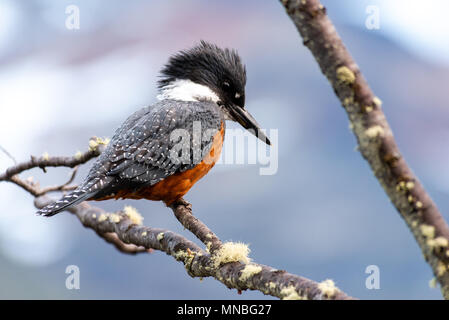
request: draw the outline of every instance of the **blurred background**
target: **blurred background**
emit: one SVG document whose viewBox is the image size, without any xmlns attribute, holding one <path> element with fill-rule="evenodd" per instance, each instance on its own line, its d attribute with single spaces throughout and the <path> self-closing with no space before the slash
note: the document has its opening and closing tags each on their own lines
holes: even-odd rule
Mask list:
<svg viewBox="0 0 449 320">
<path fill-rule="evenodd" d="M 90 136 L 111 137 L 116 127 L 135 110 L 155 102 L 158 71 L 170 55 L 203 39 L 238 50 L 247 66 L 247 108 L 264 128 L 278 130 L 278 169 L 275 175 L 259 175 L 260 165 L 218 165 L 188 193 L 186 199 L 192 202 L 195 215 L 203 221 L 223 240 L 241 241 L 249 244 L 255 261 L 320 281 L 330 278 L 345 292 L 361 299 L 441 299 L 440 291 L 429 287 L 432 274 L 411 234 L 358 152 L 344 111 L 283 8 L 277 0 L 253 1 L 121 1 L 117 0 L 27 1 L 0 0 L 0 144 L 19 161 L 29 159 L 29 155 L 71 155 L 87 149 Z M 381 1 L 323 1 L 338 31 L 375 93 L 380 98 L 402 153 L 449 221 L 449 22 L 447 18 L 448 1 Z M 270 299 L 259 292 L 243 292 L 241 296 L 213 279 L 191 279 L 186 273 L 182 264 L 160 252 L 132 256 L 121 254 L 67 212 L 50 219 L 35 216 L 32 197 L 13 184 L 0 182 L 0 299 L 79 299 Z M 162 203 L 126 200 L 94 203 L 107 210 L 119 210 L 126 204 L 136 207 L 144 216 L 146 225 L 174 230 L 192 239 Z M 22 177 L 32 176 L 44 185 L 66 182 L 70 170 L 49 168 L 46 175 L 40 170 L 27 171 Z M 380 290 L 367 290 L 365 268 L 376 264 L 380 270 Z M 80 269 L 80 290 L 66 290 L 67 265 L 77 265 Z M 67 5 L 77 5 L 80 13 L 80 29 L 66 29 Z M 367 29 L 367 5 L 374 5 L 379 11 L 380 29 Z M 0 170 L 4 171 L 13 161 L 0 152 Z M 77 183 L 86 175 L 88 165 L 80 168 Z"/>
</svg>

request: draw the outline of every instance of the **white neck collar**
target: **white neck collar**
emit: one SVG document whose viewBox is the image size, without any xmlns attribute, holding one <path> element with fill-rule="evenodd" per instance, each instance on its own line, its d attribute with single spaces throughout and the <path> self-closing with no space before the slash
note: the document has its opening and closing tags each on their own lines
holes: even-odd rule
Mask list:
<svg viewBox="0 0 449 320">
<path fill-rule="evenodd" d="M 156 97 L 160 100 L 170 99 L 182 101 L 211 101 L 216 103 L 219 99 L 216 93 L 212 91 L 209 87 L 184 79 L 176 79 L 160 89 L 160 94 Z"/>
</svg>

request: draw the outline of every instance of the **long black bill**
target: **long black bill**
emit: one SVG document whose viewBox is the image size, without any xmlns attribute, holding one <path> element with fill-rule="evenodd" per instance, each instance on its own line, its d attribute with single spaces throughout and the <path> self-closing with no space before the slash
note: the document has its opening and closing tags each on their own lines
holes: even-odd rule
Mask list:
<svg viewBox="0 0 449 320">
<path fill-rule="evenodd" d="M 239 123 L 245 128 L 261 140 L 271 146 L 271 143 L 267 136 L 262 132 L 258 123 L 249 112 L 242 108 L 233 104 L 229 107 L 231 114 L 238 123 Z"/>
</svg>

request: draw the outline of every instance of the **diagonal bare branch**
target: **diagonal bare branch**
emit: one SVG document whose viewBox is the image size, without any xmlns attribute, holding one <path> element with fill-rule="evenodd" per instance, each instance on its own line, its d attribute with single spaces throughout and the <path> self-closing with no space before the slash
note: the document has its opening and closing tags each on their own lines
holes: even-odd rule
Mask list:
<svg viewBox="0 0 449 320">
<path fill-rule="evenodd" d="M 9 151 L 2 146 L 0 144 L 0 151 L 2 151 L 6 156 L 12 160 L 14 164 L 17 164 L 17 162 L 14 156 L 13 157 Z"/>
<path fill-rule="evenodd" d="M 326 14 L 326 10 L 318 0 L 280 0 L 302 37 L 304 45 L 312 52 L 322 71 L 329 81 L 347 113 L 361 153 L 366 160 L 388 196 L 412 232 L 441 287 L 444 298 L 449 299 L 449 251 L 447 250 L 449 242 L 449 228 L 437 207 L 422 185 L 407 164 L 400 152 L 395 141 L 390 127 L 382 110 L 380 99 L 375 96 L 361 73 L 357 65 L 344 45 L 335 28 Z"/>
</svg>

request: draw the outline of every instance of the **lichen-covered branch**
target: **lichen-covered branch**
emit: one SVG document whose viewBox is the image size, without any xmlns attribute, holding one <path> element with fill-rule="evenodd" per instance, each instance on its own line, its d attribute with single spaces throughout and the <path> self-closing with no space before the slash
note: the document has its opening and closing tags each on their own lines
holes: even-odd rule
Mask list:
<svg viewBox="0 0 449 320">
<path fill-rule="evenodd" d="M 449 299 L 449 252 L 448 248 L 449 240 L 449 228 L 435 204 L 411 170 L 400 153 L 393 136 L 392 131 L 381 108 L 381 100 L 374 95 L 353 59 L 344 45 L 335 28 L 326 14 L 326 10 L 318 0 L 280 0 L 302 37 L 304 45 L 309 48 L 319 65 L 323 74 L 327 77 L 348 115 L 352 129 L 357 139 L 360 151 L 371 167 L 376 177 L 412 232 L 441 287 L 444 298 Z"/>
<path fill-rule="evenodd" d="M 108 213 L 101 209 L 84 202 L 68 210 L 76 215 L 85 227 L 93 229 L 98 235 L 113 234 L 124 244 L 133 248 L 143 248 L 139 252 L 152 249 L 162 251 L 183 263 L 189 275 L 193 277 L 213 277 L 229 287 L 240 291 L 247 290 L 258 290 L 265 294 L 284 299 L 352 299 L 336 287 L 330 279 L 320 283 L 270 267 L 251 262 L 248 256 L 249 250 L 245 244 L 227 242 L 221 245 L 215 252 L 211 253 L 208 249 L 204 250 L 194 243 L 180 235 L 168 230 L 152 228 L 141 225 L 142 221 L 137 212 L 129 210 L 113 213 Z M 190 215 L 190 205 L 184 200 L 176 204 L 174 210 Z M 50 202 L 47 196 L 36 198 L 35 204 L 39 209 Z M 192 229 L 201 229 L 204 225 L 201 221 L 197 220 L 190 225 Z"/>
<path fill-rule="evenodd" d="M 0 174 L 0 181 L 10 180 L 13 176 L 27 170 L 34 168 L 41 168 L 45 173 L 46 167 L 68 167 L 73 168 L 79 165 L 87 162 L 91 159 L 97 157 L 104 149 L 104 147 L 109 141 L 94 137 L 89 140 L 89 150 L 83 153 L 79 152 L 73 156 L 69 157 L 55 156 L 50 156 L 46 153 L 39 157 L 31 156 L 31 160 L 20 163 L 8 168 L 5 172 Z"/>
<path fill-rule="evenodd" d="M 125 207 L 122 211 L 115 213 L 110 213 L 84 202 L 67 210 L 75 214 L 84 226 L 93 230 L 107 242 L 113 244 L 120 252 L 131 254 L 150 252 L 154 250 L 162 251 L 183 263 L 189 275 L 193 277 L 213 277 L 230 288 L 237 289 L 239 293 L 244 290 L 257 290 L 265 294 L 284 299 L 353 299 L 337 288 L 331 280 L 326 280 L 320 283 L 270 267 L 252 262 L 248 257 L 249 251 L 248 246 L 242 243 L 222 242 L 209 228 L 192 214 L 192 207 L 187 201 L 181 199 L 170 206 L 175 216 L 185 228 L 192 232 L 207 247 L 203 249 L 191 241 L 180 235 L 168 230 L 147 227 L 142 225 L 143 218 L 133 207 Z M 19 179 L 19 174 L 31 168 L 53 166 L 72 167 L 86 162 L 102 152 L 101 143 L 95 138 L 88 151 L 83 154 L 72 157 L 51 157 L 47 156 L 27 162 L 17 164 L 0 175 L 6 181 L 14 183 L 36 197 L 34 203 L 37 208 L 41 208 L 53 201 L 47 196 L 47 192 L 67 190 L 76 173 L 75 169 L 68 181 L 60 186 L 41 188 L 38 182 Z"/>
</svg>

